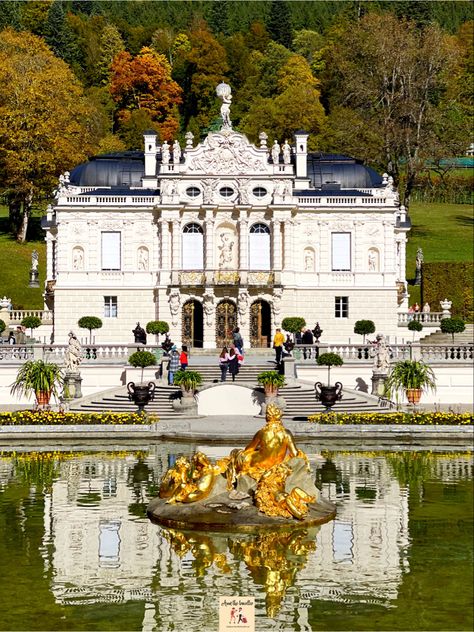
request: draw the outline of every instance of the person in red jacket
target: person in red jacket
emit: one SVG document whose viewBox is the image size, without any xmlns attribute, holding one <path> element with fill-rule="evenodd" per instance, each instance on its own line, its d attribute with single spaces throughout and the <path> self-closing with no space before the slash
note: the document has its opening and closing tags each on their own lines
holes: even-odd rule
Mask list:
<svg viewBox="0 0 474 632">
<path fill-rule="evenodd" d="M 182 351 L 180 355 L 180 361 L 181 369 L 184 370 L 187 368 L 188 364 L 188 352 L 187 347 L 188 346 L 184 345 L 182 347 Z"/>
</svg>

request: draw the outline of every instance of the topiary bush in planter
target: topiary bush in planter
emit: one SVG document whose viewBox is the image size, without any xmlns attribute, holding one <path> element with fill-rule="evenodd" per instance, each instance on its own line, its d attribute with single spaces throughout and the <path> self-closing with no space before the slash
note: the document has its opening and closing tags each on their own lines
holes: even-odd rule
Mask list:
<svg viewBox="0 0 474 632">
<path fill-rule="evenodd" d="M 39 327 L 42 323 L 41 319 L 39 317 L 33 316 L 27 316 L 21 321 L 21 325 L 26 328 L 30 328 L 30 335 L 32 339 L 33 337 L 33 329 L 35 329 Z"/>
<path fill-rule="evenodd" d="M 330 386 L 330 372 L 331 366 L 342 366 L 344 362 L 341 356 L 335 353 L 324 353 L 320 355 L 317 359 L 317 364 L 320 366 L 328 366 L 328 386 Z"/>
<path fill-rule="evenodd" d="M 142 369 L 141 376 L 141 382 L 143 382 L 144 368 L 155 365 L 156 363 L 156 358 L 154 354 L 150 352 L 141 350 L 135 352 L 128 357 L 128 362 L 131 366 L 135 367 L 139 367 Z"/>
<path fill-rule="evenodd" d="M 365 344 L 365 336 L 369 334 L 375 333 L 376 328 L 375 327 L 375 323 L 371 320 L 357 320 L 354 325 L 354 333 L 358 334 L 363 336 L 363 344 Z"/>
<path fill-rule="evenodd" d="M 78 321 L 78 326 L 81 328 L 88 329 L 90 334 L 89 344 L 92 344 L 92 330 L 100 329 L 103 325 L 102 321 L 100 318 L 93 316 L 82 316 Z"/>
</svg>

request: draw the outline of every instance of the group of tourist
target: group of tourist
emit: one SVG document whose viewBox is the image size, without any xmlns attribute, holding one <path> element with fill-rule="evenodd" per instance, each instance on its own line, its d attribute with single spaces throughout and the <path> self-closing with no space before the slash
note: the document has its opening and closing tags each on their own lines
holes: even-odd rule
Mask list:
<svg viewBox="0 0 474 632">
<path fill-rule="evenodd" d="M 228 371 L 232 377 L 232 381 L 234 381 L 239 372 L 239 368 L 244 363 L 243 346 L 243 340 L 238 327 L 234 329 L 232 336 L 232 343 L 228 346 L 224 346 L 219 356 L 219 365 L 221 372 L 221 383 L 226 381 Z"/>
<path fill-rule="evenodd" d="M 429 314 L 431 310 L 429 302 L 425 302 L 422 309 L 421 309 L 419 304 L 416 301 L 414 304 L 410 306 L 408 311 L 410 321 L 413 317 L 412 314 L 420 313 L 425 314 Z M 422 317 L 422 320 L 424 320 L 424 317 Z"/>
<path fill-rule="evenodd" d="M 181 352 L 179 352 L 177 346 L 173 344 L 171 348 L 169 353 L 168 378 L 168 385 L 173 385 L 174 381 L 174 376 L 178 370 L 185 370 L 188 366 L 188 349 L 186 345 L 182 345 Z"/>
</svg>

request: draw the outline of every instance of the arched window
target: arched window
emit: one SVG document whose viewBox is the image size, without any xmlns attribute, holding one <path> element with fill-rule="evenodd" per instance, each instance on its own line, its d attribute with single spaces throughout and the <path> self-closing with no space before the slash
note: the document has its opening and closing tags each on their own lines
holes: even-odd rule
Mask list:
<svg viewBox="0 0 474 632">
<path fill-rule="evenodd" d="M 264 223 L 256 223 L 250 227 L 249 242 L 249 270 L 270 270 L 270 230 Z"/>
<path fill-rule="evenodd" d="M 197 269 L 202 270 L 204 266 L 204 251 L 203 232 L 201 226 L 196 223 L 191 223 L 183 226 L 182 243 L 182 270 L 192 270 Z"/>
</svg>

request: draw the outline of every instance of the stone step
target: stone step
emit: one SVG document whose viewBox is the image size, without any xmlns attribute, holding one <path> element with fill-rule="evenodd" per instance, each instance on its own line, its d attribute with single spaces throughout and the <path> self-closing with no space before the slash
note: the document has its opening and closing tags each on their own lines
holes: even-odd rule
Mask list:
<svg viewBox="0 0 474 632">
<path fill-rule="evenodd" d="M 438 331 L 425 336 L 419 340 L 421 345 L 442 344 L 451 345 L 453 344 L 452 335 L 443 333 Z M 466 328 L 464 332 L 454 335 L 454 345 L 470 344 L 474 344 L 474 324 L 466 324 Z"/>
</svg>

